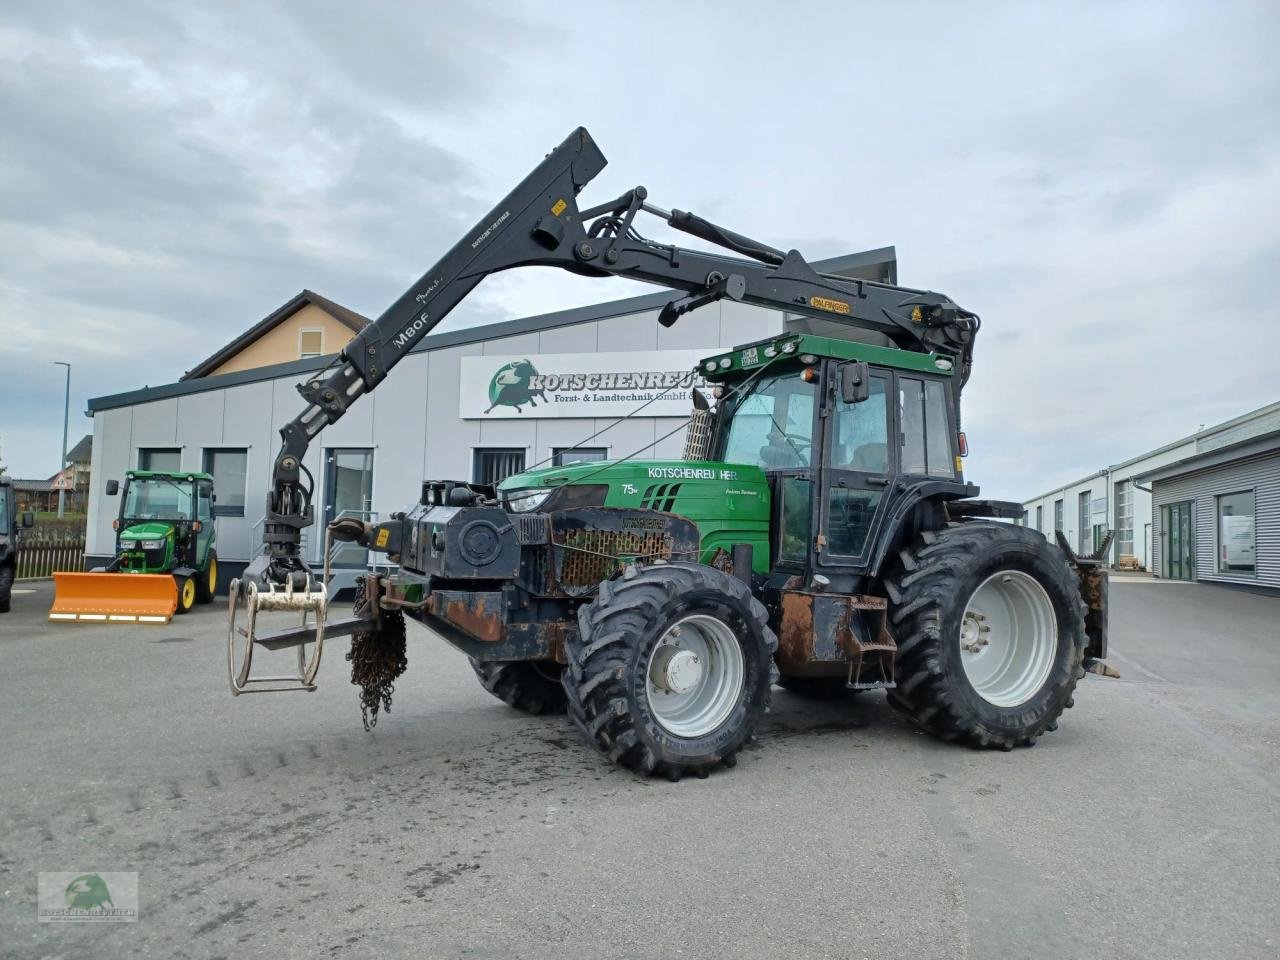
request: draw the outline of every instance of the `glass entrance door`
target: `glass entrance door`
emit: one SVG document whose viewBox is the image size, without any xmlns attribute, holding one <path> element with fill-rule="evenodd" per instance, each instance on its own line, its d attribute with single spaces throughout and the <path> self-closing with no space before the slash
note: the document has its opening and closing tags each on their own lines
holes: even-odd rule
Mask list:
<svg viewBox="0 0 1280 960">
<path fill-rule="evenodd" d="M 1177 503 L 1170 504 L 1162 508 L 1164 527 L 1163 533 L 1166 547 L 1166 572 L 1169 579 L 1190 580 L 1195 579 L 1195 556 L 1194 529 L 1192 515 L 1192 504 L 1189 500 Z"/>
<path fill-rule="evenodd" d="M 372 483 L 373 451 L 368 449 L 330 448 L 326 454 L 324 520 L 326 524 L 344 516 L 352 516 L 365 521 L 372 519 Z M 368 550 L 356 543 L 335 543 L 332 562 L 333 567 L 367 567 Z"/>
</svg>

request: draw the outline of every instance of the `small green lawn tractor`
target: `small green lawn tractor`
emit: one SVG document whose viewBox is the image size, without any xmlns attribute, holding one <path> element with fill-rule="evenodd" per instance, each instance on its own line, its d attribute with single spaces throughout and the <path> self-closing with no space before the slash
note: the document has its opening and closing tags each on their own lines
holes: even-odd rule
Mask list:
<svg viewBox="0 0 1280 960">
<path fill-rule="evenodd" d="M 574 197 L 604 162 L 585 130 L 577 130 L 375 323 L 361 331 L 330 368 L 299 387 L 308 407 L 283 432 L 265 523 L 265 551 L 232 586 L 229 662 L 233 691 L 312 688 L 324 638 L 351 634 L 353 679 L 361 688 L 366 726 L 390 705 L 391 684 L 405 666 L 404 617 L 416 619 L 467 655 L 485 689 L 527 713 L 566 712 L 589 741 L 625 768 L 677 778 L 733 764 L 767 708 L 774 682 L 806 697 L 881 689 L 914 723 L 942 739 L 1001 750 L 1030 745 L 1056 725 L 1085 670 L 1106 656 L 1106 578 L 1098 559 L 1079 559 L 1015 522 L 1020 505 L 982 499 L 963 475 L 960 395 L 971 368 L 978 318 L 938 293 L 817 273 L 795 250 L 785 253 L 690 214 L 651 206 L 641 186 L 602 206 L 579 211 Z M 708 356 L 688 378 L 695 388 L 683 460 L 625 459 L 528 470 L 494 487 L 449 480 L 424 482 L 417 503 L 377 524 L 344 518 L 328 526 L 328 539 L 355 541 L 385 556 L 397 571 L 365 577 L 351 618 L 328 619 L 324 583 L 299 557 L 300 531 L 312 521 L 311 486 L 300 461 L 309 441 L 362 393 L 377 386 L 415 341 L 490 272 L 530 264 L 651 281 L 680 291 L 657 318 L 668 326 L 688 311 L 724 298 L 770 307 L 787 314 L 786 333 Z M 739 256 L 715 255 L 647 240 L 634 225 L 642 211 Z M 251 675 L 253 650 L 298 647 L 299 672 L 290 682 Z M 264 631 L 257 615 L 268 610 L 304 611 L 302 624 Z"/>
<path fill-rule="evenodd" d="M 119 516 L 113 523 L 116 533 L 116 555 L 108 565 L 86 573 L 55 573 L 55 599 L 49 615 L 51 621 L 101 621 L 129 623 L 167 623 L 174 614 L 187 614 L 195 604 L 212 602 L 217 583 L 216 533 L 213 518 L 214 493 L 212 475 L 199 472 L 158 472 L 138 470 L 127 472 Z M 111 479 L 105 489 L 110 496 L 120 493 L 119 483 Z"/>
</svg>

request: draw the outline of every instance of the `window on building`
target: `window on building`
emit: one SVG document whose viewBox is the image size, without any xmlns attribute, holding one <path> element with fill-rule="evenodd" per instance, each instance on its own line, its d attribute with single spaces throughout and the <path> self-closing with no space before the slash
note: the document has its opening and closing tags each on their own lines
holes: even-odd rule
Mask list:
<svg viewBox="0 0 1280 960">
<path fill-rule="evenodd" d="M 1116 544 L 1117 556 L 1136 556 L 1134 546 L 1133 503 L 1132 483 L 1128 481 L 1121 481 L 1116 484 L 1115 492 L 1116 534 Z"/>
<path fill-rule="evenodd" d="M 954 476 L 954 463 L 952 459 L 943 384 L 938 381 L 899 377 L 902 466 L 902 473 L 949 477 Z"/>
<path fill-rule="evenodd" d="M 1036 505 L 1036 520 L 1035 529 L 1039 532 L 1043 532 L 1043 505 Z"/>
<path fill-rule="evenodd" d="M 214 508 L 214 516 L 244 516 L 247 476 L 247 449 L 241 448 L 205 449 L 203 456 L 203 471 L 214 476 L 214 493 L 217 498 Z"/>
<path fill-rule="evenodd" d="M 1054 505 L 1054 527 L 1055 531 L 1062 531 L 1064 528 L 1064 499 L 1057 499 Z"/>
<path fill-rule="evenodd" d="M 495 486 L 508 477 L 524 470 L 526 453 L 525 448 L 476 448 L 473 454 L 473 482 Z"/>
<path fill-rule="evenodd" d="M 181 448 L 140 448 L 138 452 L 138 468 L 142 470 L 161 472 L 179 472 L 181 468 Z"/>
<path fill-rule="evenodd" d="M 1090 489 L 1080 493 L 1078 497 L 1078 553 L 1083 554 L 1092 553 L 1091 543 L 1092 535 L 1090 519 L 1092 515 L 1092 495 Z"/>
<path fill-rule="evenodd" d="M 1236 575 L 1252 576 L 1256 573 L 1255 556 L 1255 519 L 1254 492 L 1250 490 L 1217 496 L 1218 552 L 1218 572 Z"/>
<path fill-rule="evenodd" d="M 555 447 L 553 451 L 553 462 L 555 466 L 563 466 L 574 463 L 605 461 L 607 457 L 607 449 L 603 447 Z"/>
<path fill-rule="evenodd" d="M 299 358 L 303 359 L 321 356 L 324 352 L 324 329 L 305 328 L 299 331 Z"/>
</svg>

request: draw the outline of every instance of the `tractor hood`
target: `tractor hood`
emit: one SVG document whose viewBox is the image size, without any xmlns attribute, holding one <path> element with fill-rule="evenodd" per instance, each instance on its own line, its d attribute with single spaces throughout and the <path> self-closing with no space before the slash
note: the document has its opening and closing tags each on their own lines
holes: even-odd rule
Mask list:
<svg viewBox="0 0 1280 960">
<path fill-rule="evenodd" d="M 631 460 L 621 461 L 597 461 L 533 469 L 509 477 L 498 486 L 500 493 L 505 496 L 514 491 L 535 488 L 553 488 L 569 484 L 589 483 L 616 486 L 687 482 L 698 484 L 712 483 L 722 492 L 725 485 L 741 485 L 766 486 L 763 472 L 758 466 L 707 461 Z"/>
<path fill-rule="evenodd" d="M 169 536 L 173 529 L 173 525 L 169 522 L 159 521 L 145 521 L 132 524 L 124 528 L 119 534 L 120 540 L 151 540 L 164 539 Z"/>
<path fill-rule="evenodd" d="M 510 477 L 499 485 L 499 497 L 510 512 L 516 513 L 598 506 L 659 511 L 683 516 L 698 525 L 704 559 L 719 549 L 730 550 L 735 542 L 753 544 L 753 565 L 759 572 L 767 569 L 769 560 L 768 539 L 771 491 L 759 466 L 706 461 L 627 460 L 590 462 L 530 470 Z"/>
</svg>

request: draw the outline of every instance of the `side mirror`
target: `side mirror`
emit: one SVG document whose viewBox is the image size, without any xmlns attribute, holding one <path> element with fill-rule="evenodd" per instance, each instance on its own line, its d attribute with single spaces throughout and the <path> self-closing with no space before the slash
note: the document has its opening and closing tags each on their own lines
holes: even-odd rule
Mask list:
<svg viewBox="0 0 1280 960">
<path fill-rule="evenodd" d="M 115 479 L 111 479 L 107 481 L 105 491 L 106 495 L 111 496 L 117 495 L 119 491 L 119 482 Z"/>
<path fill-rule="evenodd" d="M 858 403 L 869 399 L 870 385 L 869 366 L 866 362 L 851 361 L 840 365 L 840 391 L 841 399 L 847 404 Z"/>
<path fill-rule="evenodd" d="M 21 526 L 24 528 L 30 528 L 34 526 L 34 513 L 31 511 L 24 511 L 21 516 Z"/>
<path fill-rule="evenodd" d="M 710 409 L 710 404 L 706 396 L 701 389 L 695 387 L 692 391 L 692 403 L 694 411 L 706 411 Z"/>
</svg>

